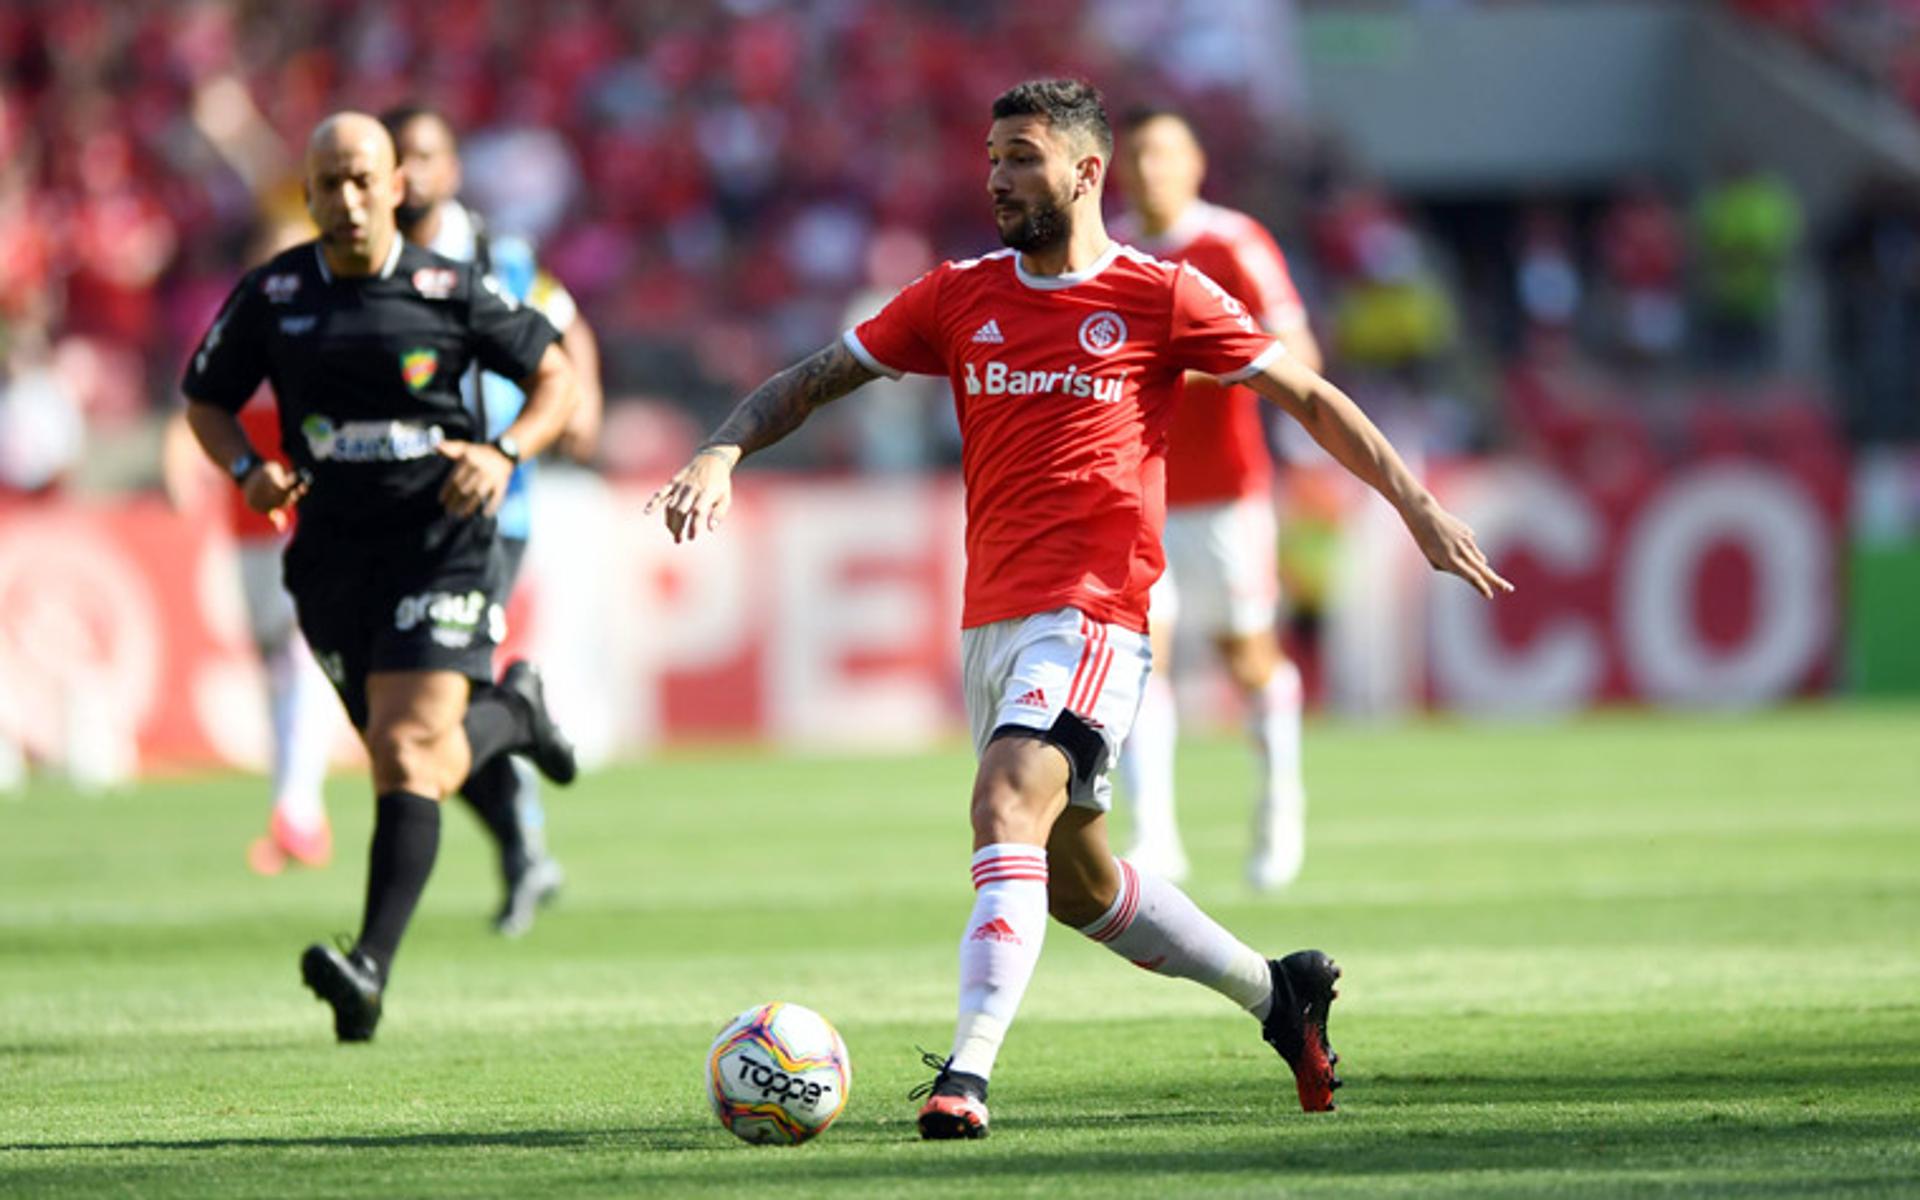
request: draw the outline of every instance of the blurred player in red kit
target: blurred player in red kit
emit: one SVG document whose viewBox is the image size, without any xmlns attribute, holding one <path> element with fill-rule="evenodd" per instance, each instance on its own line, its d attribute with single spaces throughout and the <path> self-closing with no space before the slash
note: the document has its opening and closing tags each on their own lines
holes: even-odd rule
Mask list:
<svg viewBox="0 0 1920 1200">
<path fill-rule="evenodd" d="M 263 875 L 277 875 L 289 865 L 317 868 L 329 864 L 332 853 L 331 829 L 324 803 L 324 787 L 336 723 L 330 686 L 297 627 L 294 603 L 281 580 L 281 560 L 293 534 L 296 510 L 289 506 L 269 516 L 250 509 L 239 490 L 229 487 L 220 493 L 234 540 L 248 631 L 265 670 L 271 733 L 272 804 L 267 830 L 247 846 L 248 867 Z M 192 508 L 223 479 L 206 462 L 181 413 L 167 426 L 162 467 L 167 494 L 176 507 Z M 285 466 L 277 412 L 270 392 L 263 387 L 238 414 L 251 444 Z M 313 235 L 305 219 L 267 224 L 252 250 L 251 258 L 266 258 Z"/>
<path fill-rule="evenodd" d="M 1281 650 L 1275 630 L 1279 597 L 1271 463 L 1259 397 L 1250 389 L 1191 373 L 1172 419 L 1167 452 L 1166 570 L 1152 590 L 1154 669 L 1119 762 L 1124 795 L 1133 808 L 1134 832 L 1128 861 L 1178 883 L 1189 869 L 1175 817 L 1174 759 L 1177 717 L 1169 669 L 1175 622 L 1197 629 L 1214 647 L 1245 703 L 1260 770 L 1248 880 L 1261 891 L 1284 886 L 1298 874 L 1304 852 L 1305 793 L 1301 770 L 1301 677 Z M 1191 264 L 1223 287 L 1302 364 L 1319 372 L 1322 358 L 1283 255 L 1271 235 L 1248 215 L 1201 200 L 1206 158 L 1188 121 L 1172 109 L 1141 109 L 1123 121 L 1124 145 L 1115 167 L 1129 210 L 1114 227 L 1114 237 L 1164 259 Z"/>
</svg>

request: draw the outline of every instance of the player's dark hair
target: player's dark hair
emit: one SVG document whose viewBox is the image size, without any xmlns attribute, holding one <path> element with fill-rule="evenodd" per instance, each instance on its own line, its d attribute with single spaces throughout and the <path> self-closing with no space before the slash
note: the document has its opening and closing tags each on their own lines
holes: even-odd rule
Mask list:
<svg viewBox="0 0 1920 1200">
<path fill-rule="evenodd" d="M 1191 121 L 1182 109 L 1166 104 L 1141 104 L 1129 108 L 1122 116 L 1120 126 L 1122 132 L 1131 135 L 1152 121 L 1164 118 L 1177 121 L 1192 133 L 1194 129 Z"/>
<path fill-rule="evenodd" d="M 458 136 L 451 122 L 440 110 L 428 105 L 417 103 L 404 103 L 387 109 L 379 115 L 379 119 L 397 146 L 403 130 L 416 119 L 429 118 L 439 123 L 446 132 L 450 144 L 457 152 L 458 146 Z"/>
<path fill-rule="evenodd" d="M 1113 134 L 1101 95 L 1091 84 L 1075 79 L 1029 80 L 1008 90 L 994 100 L 991 111 L 994 119 L 1018 116 L 1044 117 L 1055 129 L 1071 135 L 1088 138 L 1103 158 L 1111 160 L 1114 145 Z"/>
</svg>

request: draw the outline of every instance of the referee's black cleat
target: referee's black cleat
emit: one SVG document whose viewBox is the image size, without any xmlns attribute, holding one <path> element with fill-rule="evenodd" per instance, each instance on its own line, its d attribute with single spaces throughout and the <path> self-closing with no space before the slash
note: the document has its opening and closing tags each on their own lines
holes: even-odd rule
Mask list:
<svg viewBox="0 0 1920 1200">
<path fill-rule="evenodd" d="M 1271 1008 L 1263 1023 L 1263 1037 L 1291 1067 L 1303 1112 L 1334 1111 L 1333 1091 L 1343 1084 L 1333 1070 L 1339 1059 L 1328 1041 L 1327 1026 L 1331 1004 L 1338 994 L 1335 984 L 1342 972 L 1332 959 L 1319 950 L 1302 950 L 1269 962 L 1273 991 Z"/>
<path fill-rule="evenodd" d="M 381 1016 L 382 984 L 377 967 L 369 957 L 359 951 L 344 951 L 316 942 L 307 948 L 301 958 L 302 977 L 307 987 L 333 1007 L 336 1037 L 342 1042 L 364 1042 L 371 1039 Z"/>
<path fill-rule="evenodd" d="M 498 684 L 501 689 L 519 697 L 527 703 L 530 715 L 532 742 L 527 755 L 543 775 L 556 784 L 569 785 L 578 774 L 575 748 L 558 727 L 546 704 L 543 684 L 537 669 L 527 659 L 516 660 L 507 667 Z"/>
</svg>

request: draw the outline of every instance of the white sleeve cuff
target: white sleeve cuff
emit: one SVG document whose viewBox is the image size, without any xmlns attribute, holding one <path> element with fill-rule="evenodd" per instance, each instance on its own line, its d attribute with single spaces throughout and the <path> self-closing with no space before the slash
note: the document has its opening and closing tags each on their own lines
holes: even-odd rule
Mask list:
<svg viewBox="0 0 1920 1200">
<path fill-rule="evenodd" d="M 851 353 L 868 369 L 892 379 L 901 379 L 904 373 L 889 367 L 873 356 L 861 342 L 853 329 L 847 329 L 842 336 L 842 342 Z"/>
<path fill-rule="evenodd" d="M 1245 366 L 1235 371 L 1217 376 L 1221 382 L 1227 384 L 1235 384 L 1243 382 L 1262 371 L 1279 357 L 1287 353 L 1283 343 L 1274 340 L 1267 349 Z"/>
</svg>

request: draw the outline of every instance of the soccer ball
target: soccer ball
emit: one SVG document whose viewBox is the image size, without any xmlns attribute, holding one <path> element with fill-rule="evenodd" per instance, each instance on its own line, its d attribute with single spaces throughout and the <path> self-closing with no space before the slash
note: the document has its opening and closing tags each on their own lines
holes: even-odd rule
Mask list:
<svg viewBox="0 0 1920 1200">
<path fill-rule="evenodd" d="M 742 1012 L 723 1030 L 713 1044 L 707 1062 L 708 1095 L 716 1116 L 729 1132 L 749 1143 L 796 1145 L 823 1132 L 845 1108 L 851 1084 L 851 1064 L 844 1041 L 828 1021 L 810 1008 L 782 1002 L 770 1002 Z"/>
</svg>

